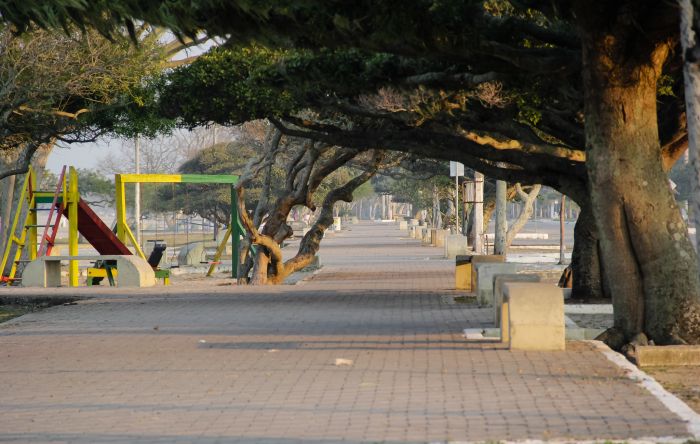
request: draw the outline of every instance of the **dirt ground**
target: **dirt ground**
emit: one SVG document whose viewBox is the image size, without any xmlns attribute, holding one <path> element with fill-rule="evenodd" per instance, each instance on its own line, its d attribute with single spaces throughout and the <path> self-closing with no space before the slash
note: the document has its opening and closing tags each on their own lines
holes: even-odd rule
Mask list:
<svg viewBox="0 0 700 444">
<path fill-rule="evenodd" d="M 657 367 L 645 368 L 644 371 L 655 378 L 662 386 L 685 402 L 698 413 L 700 413 L 700 366 L 679 366 L 675 367 Z"/>
</svg>

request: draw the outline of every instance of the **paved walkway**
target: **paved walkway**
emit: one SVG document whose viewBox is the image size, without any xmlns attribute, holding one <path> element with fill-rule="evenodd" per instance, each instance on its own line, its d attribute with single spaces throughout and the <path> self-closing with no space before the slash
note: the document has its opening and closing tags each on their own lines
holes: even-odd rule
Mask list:
<svg viewBox="0 0 700 444">
<path fill-rule="evenodd" d="M 438 250 L 401 237 L 395 226 L 363 224 L 324 240 L 321 272 L 302 285 L 265 288 L 210 287 L 198 290 L 180 287 L 127 293 L 116 289 L 100 290 L 105 296 L 69 306 L 59 306 L 0 325 L 0 442 L 275 442 L 411 442 L 549 439 L 621 439 L 656 436 L 688 436 L 684 423 L 587 343 L 568 343 L 567 352 L 512 352 L 492 343 L 466 343 L 461 333 L 463 328 L 487 325 L 491 310 L 452 302 L 452 261 L 440 260 Z M 336 365 L 337 358 L 352 361 L 352 365 Z"/>
</svg>

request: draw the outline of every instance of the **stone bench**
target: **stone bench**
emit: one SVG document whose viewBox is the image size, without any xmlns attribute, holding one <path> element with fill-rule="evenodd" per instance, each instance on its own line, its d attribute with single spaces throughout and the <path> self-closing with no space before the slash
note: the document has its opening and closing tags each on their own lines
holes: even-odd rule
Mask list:
<svg viewBox="0 0 700 444">
<path fill-rule="evenodd" d="M 116 261 L 118 273 L 117 287 L 150 287 L 156 284 L 155 274 L 148 262 L 139 256 L 131 255 L 97 255 L 93 256 L 46 256 L 38 258 L 28 263 L 23 271 L 22 278 L 22 287 L 61 287 L 61 261 L 67 261 L 71 260 L 86 261 L 108 260 Z"/>
<path fill-rule="evenodd" d="M 510 350 L 558 351 L 565 349 L 565 327 L 563 298 L 561 288 L 551 284 L 528 282 L 506 282 L 502 285 L 503 291 L 503 319 L 501 331 L 503 340 L 508 340 Z"/>
<path fill-rule="evenodd" d="M 477 275 L 475 271 L 476 264 L 487 263 L 505 263 L 505 255 L 473 255 L 471 262 L 470 284 L 472 288 L 472 291 L 476 291 L 477 287 Z"/>
<path fill-rule="evenodd" d="M 444 242 L 444 256 L 449 259 L 454 258 L 458 255 L 467 255 L 469 252 L 468 241 L 467 237 L 460 234 L 456 234 L 452 235 L 445 235 Z"/>
<path fill-rule="evenodd" d="M 422 244 L 427 246 L 431 245 L 432 241 L 432 230 L 426 227 L 422 227 L 422 234 L 421 238 L 422 240 Z"/>
<path fill-rule="evenodd" d="M 541 282 L 541 276 L 537 274 L 495 274 L 493 277 L 494 305 L 494 325 L 497 327 L 502 327 L 501 323 L 503 308 L 503 284 L 510 282 Z"/>
<path fill-rule="evenodd" d="M 501 263 L 505 262 L 505 256 L 499 255 L 486 255 L 464 254 L 458 254 L 454 256 L 456 260 L 455 275 L 455 288 L 459 290 L 465 290 L 469 292 L 475 291 L 476 287 L 476 276 L 473 270 L 474 264 L 481 263 Z"/>
<path fill-rule="evenodd" d="M 497 257 L 490 257 L 495 261 L 473 262 L 483 256 L 475 256 L 472 260 L 472 276 L 474 279 L 472 290 L 475 293 L 480 304 L 485 305 L 495 305 L 494 296 L 494 276 L 502 274 L 516 274 L 521 268 L 521 264 L 513 263 L 499 262 Z"/>
<path fill-rule="evenodd" d="M 445 243 L 445 237 L 449 230 L 440 229 L 436 229 L 432 228 L 431 231 L 431 245 L 437 247 L 444 247 Z"/>
</svg>

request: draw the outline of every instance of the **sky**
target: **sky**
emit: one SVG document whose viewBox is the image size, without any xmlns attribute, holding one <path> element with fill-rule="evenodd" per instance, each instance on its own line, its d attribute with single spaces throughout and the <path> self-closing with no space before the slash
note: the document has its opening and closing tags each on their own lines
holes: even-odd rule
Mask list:
<svg viewBox="0 0 700 444">
<path fill-rule="evenodd" d="M 117 149 L 122 141 L 113 139 L 106 139 L 95 142 L 78 144 L 65 144 L 57 145 L 52 151 L 47 161 L 47 169 L 55 173 L 59 173 L 63 165 L 73 166 L 77 168 L 97 168 L 100 160 L 106 156 L 110 149 Z M 200 45 L 190 48 L 179 53 L 172 57 L 172 60 L 177 60 L 191 56 L 204 53 L 215 44 L 213 39 Z M 174 36 L 170 33 L 166 33 L 161 40 L 167 42 L 173 40 Z"/>
<path fill-rule="evenodd" d="M 100 141 L 92 143 L 70 144 L 65 144 L 57 145 L 52 151 L 47 160 L 47 169 L 55 173 L 59 173 L 63 165 L 73 166 L 77 168 L 88 168 L 93 169 L 98 166 L 100 159 L 104 158 L 110 149 L 116 149 L 120 141 L 114 140 L 110 142 L 106 141 Z"/>
</svg>

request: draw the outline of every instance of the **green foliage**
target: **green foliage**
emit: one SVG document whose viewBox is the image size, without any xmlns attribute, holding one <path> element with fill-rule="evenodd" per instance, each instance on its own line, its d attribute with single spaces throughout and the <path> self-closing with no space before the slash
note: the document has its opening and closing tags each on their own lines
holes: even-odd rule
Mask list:
<svg viewBox="0 0 700 444">
<path fill-rule="evenodd" d="M 81 196 L 90 197 L 96 197 L 110 203 L 114 203 L 115 187 L 114 182 L 91 169 L 80 168 L 77 169 L 78 179 L 78 186 Z"/>
<path fill-rule="evenodd" d="M 540 121 L 542 117 L 541 109 L 542 101 L 540 97 L 531 93 L 524 93 L 516 96 L 516 101 L 518 109 L 518 119 L 522 122 L 529 124 L 536 127 Z"/>
<path fill-rule="evenodd" d="M 246 47 L 214 49 L 190 65 L 182 67 L 167 75 L 159 86 L 160 98 L 163 115 L 180 119 L 181 124 L 192 127 L 213 122 L 224 124 L 236 124 L 255 119 L 289 114 L 314 104 L 327 103 L 330 97 L 343 96 L 354 96 L 366 91 L 372 91 L 382 85 L 395 83 L 406 76 L 418 73 L 427 68 L 441 69 L 446 65 L 421 59 L 415 60 L 382 53 L 367 53 L 357 50 L 337 50 L 323 49 L 315 53 L 304 50 L 273 50 L 257 45 Z"/>
<path fill-rule="evenodd" d="M 115 36 L 110 42 L 91 29 L 80 33 L 74 28 L 67 28 L 65 32 L 54 30 L 34 30 L 18 36 L 8 27 L 0 27 L 0 84 L 4 85 L 0 104 L 0 149 L 14 151 L 29 143 L 44 143 L 57 136 L 70 140 L 92 139 L 95 135 L 117 127 L 109 121 L 118 109 L 143 101 L 143 80 L 160 72 L 163 66 L 163 54 L 155 37 L 142 39 L 139 46 L 135 46 L 128 38 Z"/>
<path fill-rule="evenodd" d="M 370 181 L 368 181 L 359 186 L 353 193 L 353 200 L 355 201 L 373 196 L 375 192 L 372 185 Z"/>
<path fill-rule="evenodd" d="M 161 187 L 158 193 L 161 204 L 170 211 L 176 210 L 188 215 L 199 215 L 208 219 L 214 220 L 223 225 L 229 225 L 231 210 L 231 190 L 229 185 L 213 184 L 177 184 L 170 187 Z M 233 142 L 216 144 L 202 150 L 194 157 L 180 166 L 179 172 L 185 174 L 242 174 L 249 159 L 256 154 L 253 148 L 240 143 Z M 259 182 L 255 182 L 251 188 L 246 190 L 246 200 L 249 208 L 254 206 L 261 193 Z"/>
</svg>

